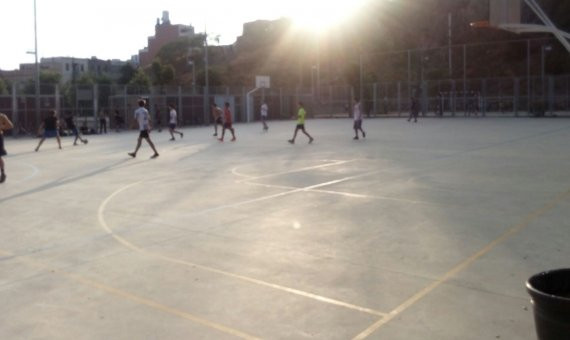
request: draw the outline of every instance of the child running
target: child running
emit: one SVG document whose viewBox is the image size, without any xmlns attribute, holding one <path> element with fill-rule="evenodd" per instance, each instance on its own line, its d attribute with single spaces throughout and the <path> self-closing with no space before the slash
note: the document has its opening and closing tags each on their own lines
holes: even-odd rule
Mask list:
<svg viewBox="0 0 570 340">
<path fill-rule="evenodd" d="M 287 141 L 291 144 L 294 144 L 298 131 L 301 130 L 308 138 L 309 136 L 309 144 L 313 142 L 314 138 L 309 135 L 306 131 L 304 126 L 306 114 L 302 101 L 297 104 L 299 108 L 298 113 L 297 124 L 295 129 L 293 138 Z"/>
<path fill-rule="evenodd" d="M 141 99 L 138 101 L 139 109 L 135 110 L 134 117 L 137 121 L 139 125 L 139 129 L 140 133 L 138 138 L 137 145 L 134 152 L 127 154 L 132 157 L 135 158 L 138 151 L 141 145 L 142 139 L 144 138 L 150 146 L 154 152 L 153 156 L 150 158 L 157 158 L 159 155 L 155 147 L 150 138 L 149 133 L 151 128 L 150 121 L 150 116 L 148 111 L 145 107 L 145 101 Z"/>
<path fill-rule="evenodd" d="M 61 144 L 59 133 L 59 119 L 57 118 L 57 114 L 55 110 L 51 110 L 48 115 L 40 125 L 40 132 L 44 128 L 44 133 L 37 146 L 35 151 L 38 152 L 42 144 L 46 138 L 51 138 L 56 137 L 59 149 L 62 149 Z"/>
<path fill-rule="evenodd" d="M 176 130 L 177 120 L 177 113 L 173 105 L 171 103 L 169 106 L 168 104 L 170 120 L 169 123 L 169 131 L 171 135 L 171 137 L 170 141 L 174 141 L 175 140 L 174 133 L 180 134 L 180 138 L 183 138 L 184 134 L 181 132 Z"/>
<path fill-rule="evenodd" d="M 5 114 L 0 113 L 0 183 L 4 183 L 7 177 L 5 173 L 5 165 L 2 157 L 7 155 L 7 153 L 4 146 L 4 142 L 3 133 L 5 130 L 9 130 L 13 128 L 13 124 Z"/>
<path fill-rule="evenodd" d="M 72 113 L 68 113 L 65 118 L 65 121 L 67 129 L 71 130 L 75 137 L 75 139 L 73 145 L 75 146 L 77 145 L 77 141 L 80 140 L 83 144 L 87 144 L 88 140 L 82 138 L 78 130 L 74 121 L 74 118 Z"/>
<path fill-rule="evenodd" d="M 234 128 L 232 126 L 232 117 L 230 109 L 230 105 L 227 101 L 224 106 L 224 113 L 223 126 L 222 135 L 220 139 L 219 137 L 219 141 L 223 142 L 226 129 L 229 129 L 232 134 L 232 138 L 231 140 L 232 142 L 236 140 Z"/>
<path fill-rule="evenodd" d="M 357 140 L 359 139 L 358 131 L 360 130 L 363 138 L 367 138 L 365 132 L 362 128 L 362 123 L 363 117 L 361 108 L 361 104 L 359 99 L 355 99 L 355 105 L 354 103 L 353 113 L 354 123 L 353 128 L 355 132 L 355 137 L 352 139 Z"/>
<path fill-rule="evenodd" d="M 215 102 L 211 104 L 211 107 L 212 113 L 214 120 L 214 125 L 215 133 L 212 135 L 216 137 L 218 134 L 218 124 L 222 126 L 223 127 L 222 117 L 223 111 L 219 108 Z"/>
</svg>

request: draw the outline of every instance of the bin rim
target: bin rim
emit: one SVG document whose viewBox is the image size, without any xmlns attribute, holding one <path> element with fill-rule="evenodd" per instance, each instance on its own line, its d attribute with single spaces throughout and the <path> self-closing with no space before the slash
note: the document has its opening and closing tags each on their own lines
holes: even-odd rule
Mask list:
<svg viewBox="0 0 570 340">
<path fill-rule="evenodd" d="M 532 293 L 543 297 L 548 298 L 569 302 L 570 304 L 570 297 L 564 297 L 552 294 L 546 293 L 534 287 L 531 283 L 532 280 L 537 278 L 543 276 L 550 274 L 564 272 L 568 272 L 570 275 L 570 268 L 559 268 L 561 269 L 556 269 L 544 271 L 531 276 L 526 283 L 526 287 L 528 291 Z"/>
</svg>

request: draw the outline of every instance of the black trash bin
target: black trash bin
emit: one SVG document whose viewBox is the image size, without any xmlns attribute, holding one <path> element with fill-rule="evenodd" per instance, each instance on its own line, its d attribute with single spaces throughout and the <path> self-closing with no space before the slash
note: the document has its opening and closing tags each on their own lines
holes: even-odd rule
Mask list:
<svg viewBox="0 0 570 340">
<path fill-rule="evenodd" d="M 532 299 L 531 301 L 533 306 L 536 331 L 539 340 L 566 340 L 570 339 L 570 269 L 560 269 L 540 273 L 533 276 L 526 282 L 527 290 Z"/>
</svg>

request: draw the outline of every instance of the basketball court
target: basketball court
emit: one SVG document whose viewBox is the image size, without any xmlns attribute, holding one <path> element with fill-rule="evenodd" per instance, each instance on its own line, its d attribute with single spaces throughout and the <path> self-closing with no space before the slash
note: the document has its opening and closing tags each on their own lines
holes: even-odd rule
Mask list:
<svg viewBox="0 0 570 340">
<path fill-rule="evenodd" d="M 567 266 L 570 251 L 567 242 L 569 200 L 567 142 L 570 136 L 570 122 L 562 119 L 424 119 L 415 125 L 402 119 L 364 120 L 368 138 L 354 141 L 351 120 L 307 120 L 307 129 L 317 140 L 310 146 L 301 134 L 294 145 L 288 145 L 295 122 L 270 122 L 269 133 L 262 133 L 261 124 L 236 124 L 237 143 L 218 143 L 211 127 L 184 129 L 184 139 L 170 142 L 167 132 L 151 134 L 161 156 L 151 161 L 152 150 L 144 143 L 135 160 L 126 155 L 135 147 L 136 132 L 89 136 L 89 145 L 73 147 L 71 137 L 63 138 L 63 151 L 59 151 L 54 140 L 47 140 L 38 154 L 33 152 L 37 139 L 6 139 L 8 181 L 0 186 L 0 291 L 1 307 L 0 337 L 6 339 L 56 338 L 61 339 L 222 339 L 243 338 L 282 339 L 535 339 L 532 309 L 524 285 L 527 278 L 540 271 Z"/>
</svg>

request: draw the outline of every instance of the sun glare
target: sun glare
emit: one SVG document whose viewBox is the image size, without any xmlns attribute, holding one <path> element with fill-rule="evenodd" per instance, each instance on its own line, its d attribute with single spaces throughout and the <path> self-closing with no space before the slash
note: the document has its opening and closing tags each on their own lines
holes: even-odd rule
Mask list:
<svg viewBox="0 0 570 340">
<path fill-rule="evenodd" d="M 297 6 L 295 12 L 290 14 L 291 19 L 298 28 L 315 32 L 322 32 L 344 22 L 364 4 L 367 0 L 354 0 L 350 1 L 342 0 L 304 0 L 302 6 Z"/>
</svg>

